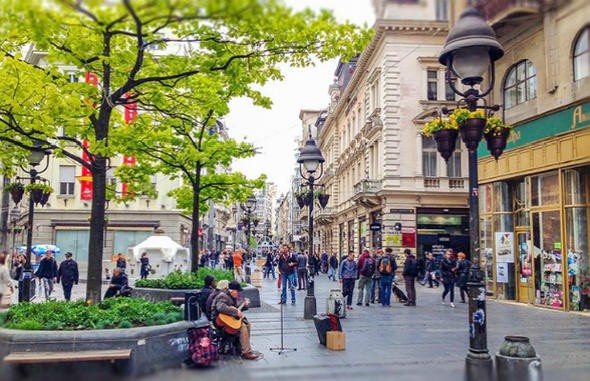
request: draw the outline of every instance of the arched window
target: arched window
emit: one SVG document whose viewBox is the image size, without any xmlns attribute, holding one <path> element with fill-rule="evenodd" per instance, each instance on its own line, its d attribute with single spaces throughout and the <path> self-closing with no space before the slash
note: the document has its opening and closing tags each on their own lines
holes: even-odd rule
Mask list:
<svg viewBox="0 0 590 381">
<path fill-rule="evenodd" d="M 587 26 L 579 36 L 575 44 L 573 56 L 574 76 L 575 81 L 586 77 L 590 75 L 590 26 Z"/>
<path fill-rule="evenodd" d="M 537 85 L 536 70 L 533 64 L 528 60 L 523 60 L 510 68 L 506 77 L 504 85 L 504 100 L 505 108 L 507 109 L 535 98 L 537 91 Z"/>
</svg>

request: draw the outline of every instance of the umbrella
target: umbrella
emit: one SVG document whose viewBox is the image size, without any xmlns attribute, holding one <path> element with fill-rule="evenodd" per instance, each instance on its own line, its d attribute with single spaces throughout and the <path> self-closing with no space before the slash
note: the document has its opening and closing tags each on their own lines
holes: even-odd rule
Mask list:
<svg viewBox="0 0 590 381">
<path fill-rule="evenodd" d="M 31 248 L 32 253 L 36 255 L 37 256 L 42 256 L 48 251 L 52 251 L 54 255 L 58 255 L 61 254 L 61 249 L 57 246 L 49 244 L 36 244 L 38 245 L 33 245 Z M 26 251 L 26 246 L 21 246 L 17 248 L 19 252 L 24 254 Z"/>
</svg>

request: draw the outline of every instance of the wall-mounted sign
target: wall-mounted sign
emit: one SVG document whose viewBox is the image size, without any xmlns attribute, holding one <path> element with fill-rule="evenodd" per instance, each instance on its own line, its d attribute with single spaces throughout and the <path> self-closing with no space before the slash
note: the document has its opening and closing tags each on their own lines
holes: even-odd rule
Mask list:
<svg viewBox="0 0 590 381">
<path fill-rule="evenodd" d="M 415 213 L 414 209 L 390 209 L 389 213 L 400 214 L 413 214 Z"/>
<path fill-rule="evenodd" d="M 373 231 L 379 231 L 383 228 L 382 227 L 381 223 L 374 223 L 370 224 L 370 230 Z"/>
<path fill-rule="evenodd" d="M 514 236 L 513 232 L 495 232 L 496 263 L 514 263 Z"/>
</svg>

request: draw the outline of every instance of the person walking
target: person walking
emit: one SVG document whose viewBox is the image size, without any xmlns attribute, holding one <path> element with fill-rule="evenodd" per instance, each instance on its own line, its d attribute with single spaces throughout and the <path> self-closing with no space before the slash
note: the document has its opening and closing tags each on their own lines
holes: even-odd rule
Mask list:
<svg viewBox="0 0 590 381">
<path fill-rule="evenodd" d="M 79 275 L 78 266 L 75 260 L 73 260 L 73 254 L 70 252 L 65 252 L 65 259 L 60 265 L 57 274 L 57 281 L 58 285 L 61 281 L 65 300 L 70 301 L 72 288 L 74 284 L 78 284 L 79 279 Z"/>
<path fill-rule="evenodd" d="M 321 255 L 320 262 L 321 260 L 321 272 L 324 272 L 322 273 L 327 274 L 329 270 L 329 262 L 328 264 L 329 257 L 328 255 L 324 250 Z"/>
<path fill-rule="evenodd" d="M 461 299 L 461 303 L 466 303 L 465 295 L 469 296 L 468 295 L 468 291 L 467 284 L 469 278 L 469 274 L 471 266 L 471 262 L 466 259 L 466 255 L 462 252 L 457 253 L 458 259 L 456 267 L 457 281 L 457 286 L 459 287 Z"/>
<path fill-rule="evenodd" d="M 454 288 L 456 280 L 456 262 L 453 257 L 452 250 L 446 250 L 444 259 L 440 263 L 440 268 L 441 276 L 444 288 L 442 296 L 442 304 L 446 306 L 445 299 L 448 293 L 450 295 L 450 307 L 455 308 L 454 299 Z"/>
<path fill-rule="evenodd" d="M 436 284 L 436 287 L 439 287 L 439 283 L 436 277 L 436 263 L 433 257 L 432 253 L 427 251 L 425 254 L 424 277 L 420 284 L 425 285 L 427 281 L 429 285 L 428 288 L 433 288 L 433 283 Z"/>
<path fill-rule="evenodd" d="M 363 295 L 365 300 L 365 306 L 369 306 L 370 298 L 370 288 L 372 281 L 372 277 L 375 271 L 376 265 L 374 260 L 367 249 L 364 249 L 358 261 L 358 267 L 360 274 L 358 285 L 358 291 L 357 306 L 361 306 L 363 303 Z"/>
<path fill-rule="evenodd" d="M 272 279 L 274 280 L 276 279 L 274 267 L 274 260 L 275 262 L 274 256 L 272 251 L 268 251 L 266 258 L 264 276 L 265 279 L 270 277 L 271 272 L 272 274 Z"/>
<path fill-rule="evenodd" d="M 121 253 L 118 253 L 116 263 L 116 267 L 120 269 L 123 272 L 127 271 L 126 270 L 126 266 L 127 264 L 125 256 Z"/>
<path fill-rule="evenodd" d="M 332 281 L 336 281 L 336 275 L 339 263 L 338 258 L 337 258 L 335 253 L 332 253 L 329 258 L 328 262 L 329 264 L 329 268 L 328 279 L 331 279 Z"/>
<path fill-rule="evenodd" d="M 419 273 L 419 267 L 414 255 L 412 254 L 410 249 L 405 249 L 404 252 L 406 258 L 402 275 L 403 275 L 405 284 L 406 292 L 408 300 L 404 305 L 407 306 L 416 306 L 416 298 L 415 279 Z"/>
<path fill-rule="evenodd" d="M 2 305 L 2 301 L 4 295 L 8 289 L 12 292 L 14 291 L 14 287 L 10 276 L 10 272 L 6 266 L 6 264 L 8 253 L 4 252 L 0 254 L 0 305 Z"/>
<path fill-rule="evenodd" d="M 297 255 L 297 276 L 298 286 L 297 290 L 307 290 L 307 281 L 308 271 L 307 267 L 308 263 L 308 257 L 307 252 L 302 252 Z"/>
<path fill-rule="evenodd" d="M 351 310 L 353 309 L 352 304 L 354 288 L 355 281 L 358 279 L 358 268 L 357 264 L 354 259 L 354 251 L 350 250 L 348 254 L 347 259 L 343 260 L 340 266 L 339 277 L 342 287 L 343 294 L 346 298 L 347 309 Z"/>
<path fill-rule="evenodd" d="M 380 277 L 379 280 L 379 299 L 382 306 L 390 306 L 391 301 L 391 297 L 393 277 L 395 272 L 397 268 L 397 264 L 393 254 L 392 248 L 388 247 L 385 250 L 385 254 L 380 258 L 377 265 Z"/>
<path fill-rule="evenodd" d="M 238 250 L 234 252 L 232 256 L 233 262 L 234 278 L 239 282 L 244 282 L 244 275 L 242 267 L 243 260 L 243 256 L 241 252 Z"/>
<path fill-rule="evenodd" d="M 290 290 L 291 294 L 291 303 L 294 304 L 296 303 L 295 293 L 295 289 L 297 280 L 296 278 L 297 276 L 295 268 L 297 265 L 297 259 L 295 255 L 290 253 L 287 245 L 283 245 L 281 248 L 281 253 L 279 259 L 278 265 L 279 271 L 281 275 L 282 285 L 281 299 L 278 304 L 285 304 L 287 300 L 287 286 Z"/>
<path fill-rule="evenodd" d="M 39 278 L 44 285 L 45 298 L 48 299 L 53 291 L 53 286 L 56 279 L 58 270 L 56 262 L 52 255 L 51 251 L 46 251 L 44 258 L 40 262 L 39 266 L 36 272 L 35 271 L 35 276 Z"/>
<path fill-rule="evenodd" d="M 140 278 L 143 279 L 147 279 L 147 277 L 151 268 L 149 261 L 149 258 L 146 252 L 141 253 L 140 264 Z"/>
</svg>

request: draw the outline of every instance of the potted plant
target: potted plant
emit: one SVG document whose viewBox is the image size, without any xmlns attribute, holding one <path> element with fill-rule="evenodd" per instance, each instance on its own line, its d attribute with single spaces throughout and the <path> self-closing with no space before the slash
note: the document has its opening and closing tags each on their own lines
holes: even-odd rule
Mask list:
<svg viewBox="0 0 590 381">
<path fill-rule="evenodd" d="M 439 117 L 425 124 L 421 134 L 427 137 L 433 137 L 437 145 L 437 149 L 446 162 L 450 157 L 455 149 L 456 142 L 458 134 L 458 125 L 455 120 L 455 119 Z"/>
<path fill-rule="evenodd" d="M 330 195 L 322 193 L 319 193 L 317 197 L 320 205 L 322 208 L 323 209 L 327 206 L 329 199 Z"/>
<path fill-rule="evenodd" d="M 37 204 L 41 203 L 45 196 L 48 200 L 49 195 L 53 192 L 53 189 L 48 185 L 41 183 L 33 183 L 35 184 L 30 184 L 25 187 L 25 190 L 30 194 L 32 198 L 34 203 Z"/>
<path fill-rule="evenodd" d="M 512 126 L 504 123 L 500 118 L 496 117 L 489 117 L 487 121 L 486 125 L 483 131 L 486 141 L 488 149 L 492 155 L 497 160 L 504 150 L 506 146 L 508 138 L 512 130 Z"/>
<path fill-rule="evenodd" d="M 484 128 L 486 124 L 486 120 L 485 113 L 481 110 L 470 111 L 466 109 L 456 108 L 450 116 L 450 120 L 458 125 L 462 139 L 468 149 L 472 150 L 476 149 L 482 138 Z"/>
<path fill-rule="evenodd" d="M 25 188 L 23 184 L 19 182 L 15 182 L 8 184 L 5 188 L 5 190 L 9 192 L 15 204 L 17 204 L 21 201 L 24 191 Z"/>
</svg>

